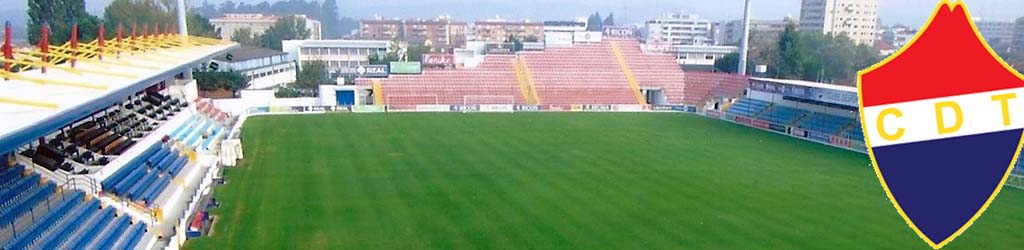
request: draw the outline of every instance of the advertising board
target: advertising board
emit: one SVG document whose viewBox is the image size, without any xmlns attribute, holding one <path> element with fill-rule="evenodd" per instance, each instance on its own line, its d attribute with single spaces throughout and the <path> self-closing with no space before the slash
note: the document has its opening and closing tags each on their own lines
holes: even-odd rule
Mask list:
<svg viewBox="0 0 1024 250">
<path fill-rule="evenodd" d="M 450 111 L 455 112 L 479 112 L 480 110 L 480 105 L 451 105 L 450 107 Z"/>
<path fill-rule="evenodd" d="M 611 26 L 607 27 L 604 27 L 603 35 L 606 37 L 625 38 L 629 38 L 636 37 L 636 31 L 633 27 L 623 26 Z"/>
<path fill-rule="evenodd" d="M 717 110 L 708 109 L 707 111 L 706 109 L 706 115 L 710 117 L 716 118 L 720 118 L 721 116 L 721 112 Z"/>
<path fill-rule="evenodd" d="M 387 65 L 363 65 L 355 67 L 355 73 L 357 77 L 370 78 L 386 78 L 389 74 L 389 70 Z"/>
<path fill-rule="evenodd" d="M 390 62 L 390 74 L 422 74 L 422 64 L 419 62 Z"/>
<path fill-rule="evenodd" d="M 768 129 L 770 128 L 770 124 L 769 122 L 758 119 L 753 119 L 751 123 L 752 125 L 752 126 L 764 129 Z"/>
<path fill-rule="evenodd" d="M 479 105 L 479 111 L 482 112 L 513 112 L 514 110 L 514 105 L 508 104 L 503 104 L 499 105 Z"/>
<path fill-rule="evenodd" d="M 687 111 L 692 112 L 696 112 L 696 107 L 692 106 L 678 105 L 654 105 L 650 108 L 655 111 L 668 111 L 685 112 Z M 692 110 L 689 109 L 692 107 Z"/>
<path fill-rule="evenodd" d="M 614 111 L 627 112 L 641 112 L 645 110 L 643 105 L 613 105 L 612 108 Z"/>
<path fill-rule="evenodd" d="M 612 106 L 610 105 L 581 105 L 580 110 L 584 111 L 597 112 L 608 111 L 612 111 Z"/>
<path fill-rule="evenodd" d="M 545 32 L 545 44 L 548 46 L 571 46 L 573 43 L 573 34 L 570 32 Z"/>
<path fill-rule="evenodd" d="M 596 32 L 583 31 L 579 32 L 573 32 L 573 39 L 574 43 L 600 43 L 603 37 L 601 32 Z"/>
<path fill-rule="evenodd" d="M 422 112 L 446 112 L 450 111 L 450 105 L 416 105 L 415 110 L 415 111 Z"/>
<path fill-rule="evenodd" d="M 455 67 L 455 62 L 454 55 L 450 54 L 430 53 L 432 54 L 423 54 L 422 56 L 423 60 L 422 61 L 423 67 Z"/>
<path fill-rule="evenodd" d="M 541 106 L 537 105 L 516 105 L 515 107 L 515 111 L 520 112 L 536 112 L 541 111 Z"/>
<path fill-rule="evenodd" d="M 385 110 L 383 106 L 370 105 L 357 105 L 351 107 L 351 111 L 357 113 L 380 113 L 385 112 Z"/>
</svg>

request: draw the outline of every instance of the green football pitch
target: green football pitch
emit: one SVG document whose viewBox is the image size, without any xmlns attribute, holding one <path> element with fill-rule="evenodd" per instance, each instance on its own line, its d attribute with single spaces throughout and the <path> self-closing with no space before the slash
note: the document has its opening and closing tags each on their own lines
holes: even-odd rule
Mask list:
<svg viewBox="0 0 1024 250">
<path fill-rule="evenodd" d="M 243 137 L 246 158 L 239 166 L 225 170 L 226 185 L 217 188 L 215 195 L 223 207 L 211 210 L 216 219 L 211 236 L 188 242 L 187 249 L 928 249 L 894 209 L 877 180 L 867 156 L 712 119 L 683 114 L 519 113 L 515 114 L 348 114 L 251 117 L 244 126 Z M 950 244 L 948 249 L 1018 249 L 1024 245 L 1024 192 L 1008 187 L 967 233 Z"/>
</svg>

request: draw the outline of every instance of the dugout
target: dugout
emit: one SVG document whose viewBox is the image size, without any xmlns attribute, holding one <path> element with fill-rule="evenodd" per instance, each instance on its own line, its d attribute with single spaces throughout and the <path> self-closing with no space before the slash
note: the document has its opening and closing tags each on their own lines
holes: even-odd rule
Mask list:
<svg viewBox="0 0 1024 250">
<path fill-rule="evenodd" d="M 343 85 L 320 85 L 319 104 L 322 106 L 343 106 L 366 105 L 373 105 L 373 91 L 371 87 L 367 86 Z"/>
</svg>

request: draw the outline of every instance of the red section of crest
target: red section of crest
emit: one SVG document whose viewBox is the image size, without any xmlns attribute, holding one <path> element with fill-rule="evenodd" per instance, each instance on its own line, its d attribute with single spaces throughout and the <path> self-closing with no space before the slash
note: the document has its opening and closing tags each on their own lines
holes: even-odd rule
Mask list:
<svg viewBox="0 0 1024 250">
<path fill-rule="evenodd" d="M 969 18 L 962 4 L 955 5 L 951 10 L 948 3 L 939 7 L 930 23 L 911 46 L 884 65 L 862 75 L 861 80 L 862 101 L 864 107 L 966 94 L 1012 88 L 1024 87 L 1024 81 L 1003 66 L 1000 61 L 991 55 L 970 24 Z"/>
</svg>

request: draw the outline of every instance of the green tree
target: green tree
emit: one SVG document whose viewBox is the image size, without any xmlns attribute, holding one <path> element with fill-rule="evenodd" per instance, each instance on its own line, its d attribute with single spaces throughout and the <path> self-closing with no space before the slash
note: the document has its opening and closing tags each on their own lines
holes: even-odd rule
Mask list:
<svg viewBox="0 0 1024 250">
<path fill-rule="evenodd" d="M 104 21 L 108 27 L 117 27 L 118 24 L 128 27 L 138 24 L 140 28 L 146 25 L 156 25 L 177 24 L 176 7 L 173 0 L 113 0 L 104 10 Z M 187 13 L 187 27 L 190 35 L 212 38 L 219 38 L 219 31 L 210 23 L 208 18 L 202 15 L 197 10 L 189 10 Z"/>
<path fill-rule="evenodd" d="M 715 61 L 714 66 L 715 71 L 730 73 L 738 73 L 739 53 L 730 53 Z"/>
<path fill-rule="evenodd" d="M 247 27 L 236 30 L 235 33 L 231 35 L 231 40 L 238 43 L 243 46 L 250 47 L 259 47 L 259 36 L 253 34 L 251 29 Z"/>
<path fill-rule="evenodd" d="M 119 24 L 128 27 L 134 24 L 141 26 L 152 24 L 162 24 L 176 22 L 175 17 L 171 12 L 172 10 L 167 9 L 162 2 L 155 0 L 113 0 L 104 10 L 104 21 L 108 27 L 115 27 Z"/>
<path fill-rule="evenodd" d="M 248 82 L 244 76 L 240 73 L 232 70 L 224 71 L 214 71 L 207 68 L 199 68 L 193 70 L 193 75 L 196 80 L 199 89 L 205 91 L 226 90 L 234 92 L 245 88 L 248 86 Z"/>
<path fill-rule="evenodd" d="M 260 43 L 262 47 L 278 50 L 282 50 L 282 40 L 299 40 L 309 38 L 310 33 L 305 24 L 305 20 L 294 16 L 287 16 L 277 20 L 274 25 L 264 32 L 264 33 L 260 38 Z"/>
<path fill-rule="evenodd" d="M 773 71 L 770 67 L 769 75 L 775 77 L 813 81 L 852 84 L 855 80 L 857 71 L 867 67 L 881 60 L 880 52 L 869 45 L 859 45 L 845 35 L 835 36 L 818 32 L 804 32 L 796 31 L 795 26 L 791 22 L 780 36 L 776 50 L 777 58 L 758 59 L 757 64 L 776 65 Z M 754 54 L 762 57 L 765 53 L 760 51 Z M 777 63 L 763 62 L 777 59 Z"/>
<path fill-rule="evenodd" d="M 778 69 L 778 77 L 787 78 L 800 78 L 804 72 L 804 57 L 805 55 L 800 44 L 801 35 L 796 29 L 795 23 L 788 23 L 780 37 L 778 44 L 778 52 L 779 56 Z"/>
<path fill-rule="evenodd" d="M 587 30 L 590 31 L 603 31 L 603 21 L 601 16 L 599 12 L 596 12 L 589 17 L 587 23 Z"/>
<path fill-rule="evenodd" d="M 539 38 L 537 36 L 531 35 L 524 39 L 524 42 L 532 42 L 530 43 L 540 42 Z"/>
<path fill-rule="evenodd" d="M 408 47 L 406 57 L 407 61 L 422 61 L 423 56 L 422 55 L 431 51 L 431 47 L 425 44 L 423 45 L 411 45 Z"/>
<path fill-rule="evenodd" d="M 609 15 L 604 20 L 602 24 L 603 27 L 608 27 L 615 26 L 615 20 L 613 14 L 614 13 L 609 13 Z"/>
<path fill-rule="evenodd" d="M 338 38 L 342 36 L 344 32 L 341 25 L 340 25 L 338 13 L 338 8 L 337 4 L 335 0 L 324 0 L 321 5 L 320 11 L 319 20 L 322 24 L 323 29 L 322 30 L 324 36 L 328 38 Z"/>
<path fill-rule="evenodd" d="M 779 58 L 780 54 L 778 50 L 778 38 L 773 39 L 750 40 L 750 50 L 748 55 L 748 59 L 751 65 L 763 65 L 767 66 L 766 76 L 773 77 L 779 77 L 776 70 L 779 63 Z M 754 68 L 748 66 L 748 70 Z"/>
<path fill-rule="evenodd" d="M 410 46 L 408 42 L 406 42 L 400 38 L 396 38 L 396 39 L 392 41 L 389 45 L 389 54 L 394 56 L 392 61 L 407 61 L 408 55 L 408 50 Z"/>
<path fill-rule="evenodd" d="M 304 96 L 303 92 L 295 88 L 286 86 L 282 86 L 284 87 L 278 87 L 275 91 L 275 97 L 280 98 L 291 98 L 300 97 Z"/>
<path fill-rule="evenodd" d="M 517 51 L 522 51 L 524 48 L 523 41 L 513 35 L 509 35 L 507 39 L 506 38 L 506 42 L 511 43 L 512 43 L 512 51 L 519 52 Z"/>
<path fill-rule="evenodd" d="M 396 53 L 392 52 L 386 53 L 375 53 L 368 56 L 369 64 L 372 65 L 389 65 L 393 61 L 398 61 L 399 57 Z"/>
<path fill-rule="evenodd" d="M 215 28 L 209 20 L 208 18 L 194 11 L 187 11 L 187 20 L 188 31 L 189 35 L 203 37 L 211 38 L 220 39 L 220 30 Z"/>
<path fill-rule="evenodd" d="M 29 42 L 37 45 L 41 38 L 40 33 L 43 24 L 48 24 L 50 32 L 49 35 L 49 44 L 54 45 L 58 45 L 63 44 L 69 41 L 71 36 L 71 28 L 73 24 L 77 23 L 79 32 L 78 37 L 80 41 L 90 41 L 95 39 L 101 20 L 97 17 L 91 15 L 86 12 L 85 4 L 83 0 L 28 0 L 28 27 L 26 31 Z"/>
<path fill-rule="evenodd" d="M 303 63 L 296 76 L 296 81 L 288 86 L 303 92 L 305 96 L 315 96 L 320 85 L 329 83 L 328 74 L 325 63 L 318 61 L 309 61 Z"/>
</svg>

